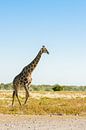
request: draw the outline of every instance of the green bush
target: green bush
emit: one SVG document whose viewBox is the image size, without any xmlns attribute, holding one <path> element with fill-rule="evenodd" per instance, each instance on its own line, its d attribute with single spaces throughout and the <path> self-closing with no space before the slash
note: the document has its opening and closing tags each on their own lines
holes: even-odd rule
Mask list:
<svg viewBox="0 0 86 130">
<path fill-rule="evenodd" d="M 52 89 L 55 91 L 62 91 L 63 89 L 63 87 L 59 85 L 54 85 L 54 87 Z"/>
</svg>

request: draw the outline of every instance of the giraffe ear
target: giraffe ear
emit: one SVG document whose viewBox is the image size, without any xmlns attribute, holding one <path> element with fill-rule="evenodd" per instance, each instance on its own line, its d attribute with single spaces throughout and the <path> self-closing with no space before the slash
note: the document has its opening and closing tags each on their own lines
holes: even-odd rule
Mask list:
<svg viewBox="0 0 86 130">
<path fill-rule="evenodd" d="M 44 44 L 42 47 L 43 48 L 45 48 Z"/>
</svg>

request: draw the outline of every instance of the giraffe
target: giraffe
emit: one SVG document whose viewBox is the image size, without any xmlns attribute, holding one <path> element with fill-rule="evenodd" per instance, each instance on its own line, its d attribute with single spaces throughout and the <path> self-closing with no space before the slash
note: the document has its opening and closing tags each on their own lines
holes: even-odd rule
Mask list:
<svg viewBox="0 0 86 130">
<path fill-rule="evenodd" d="M 16 95 L 18 101 L 21 107 L 21 103 L 18 96 L 18 90 L 20 87 L 24 87 L 26 94 L 24 103 L 25 105 L 27 101 L 29 96 L 29 88 L 31 84 L 32 80 L 32 73 L 33 71 L 36 67 L 40 59 L 42 54 L 45 53 L 49 54 L 48 50 L 44 47 L 46 46 L 42 46 L 42 47 L 39 51 L 37 55 L 31 63 L 24 67 L 20 73 L 14 78 L 13 83 L 13 87 L 12 102 L 12 107 L 14 103 L 14 99 Z"/>
</svg>

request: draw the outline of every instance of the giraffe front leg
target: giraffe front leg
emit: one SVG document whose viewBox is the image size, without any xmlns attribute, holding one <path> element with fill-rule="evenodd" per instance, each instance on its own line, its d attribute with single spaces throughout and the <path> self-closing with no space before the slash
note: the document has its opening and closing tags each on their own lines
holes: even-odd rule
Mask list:
<svg viewBox="0 0 86 130">
<path fill-rule="evenodd" d="M 24 104 L 25 105 L 27 101 L 29 96 L 29 92 L 28 85 L 27 85 L 23 88 L 25 88 L 26 96 L 26 98 Z"/>
</svg>

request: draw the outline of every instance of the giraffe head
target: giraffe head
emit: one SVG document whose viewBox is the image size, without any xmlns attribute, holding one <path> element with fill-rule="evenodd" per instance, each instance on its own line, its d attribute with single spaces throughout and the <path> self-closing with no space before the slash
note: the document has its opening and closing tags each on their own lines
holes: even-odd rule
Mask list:
<svg viewBox="0 0 86 130">
<path fill-rule="evenodd" d="M 49 54 L 49 53 L 45 46 L 43 45 L 41 49 L 42 54 L 43 53 L 45 53 Z"/>
</svg>

